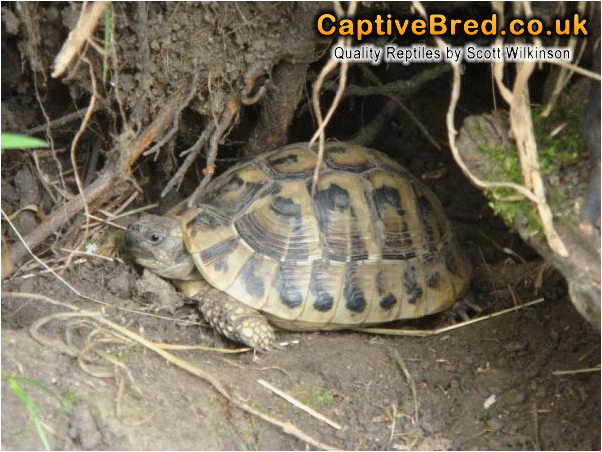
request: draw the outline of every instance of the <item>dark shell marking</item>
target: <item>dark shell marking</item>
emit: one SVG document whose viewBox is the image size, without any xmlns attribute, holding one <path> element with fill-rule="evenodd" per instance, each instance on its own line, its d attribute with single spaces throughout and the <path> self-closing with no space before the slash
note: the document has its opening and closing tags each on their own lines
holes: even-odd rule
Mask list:
<svg viewBox="0 0 602 452">
<path fill-rule="evenodd" d="M 234 167 L 210 183 L 197 206 L 179 212 L 186 245 L 203 277 L 210 283 L 248 306 L 261 310 L 277 325 L 293 330 L 343 328 L 421 316 L 447 309 L 465 290 L 468 282 L 469 268 L 451 237 L 449 225 L 435 196 L 419 181 L 386 155 L 360 146 L 328 142 L 315 193 L 311 191 L 313 174 L 317 160 L 317 152 L 303 144 L 290 145 Z"/>
</svg>

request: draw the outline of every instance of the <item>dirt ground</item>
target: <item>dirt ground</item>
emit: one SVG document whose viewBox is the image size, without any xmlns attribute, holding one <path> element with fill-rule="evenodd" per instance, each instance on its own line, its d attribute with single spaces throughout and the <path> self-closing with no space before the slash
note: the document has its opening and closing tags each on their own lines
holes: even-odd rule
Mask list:
<svg viewBox="0 0 602 452">
<path fill-rule="evenodd" d="M 428 184 L 438 196 L 474 269 L 470 292 L 462 302 L 470 318 L 485 316 L 531 301 L 542 300 L 525 308 L 433 335 L 405 336 L 346 331 L 302 333 L 277 332 L 279 348 L 267 353 L 224 354 L 205 349 L 167 350 L 187 362 L 195 374 L 149 348 L 159 343 L 236 349 L 210 329 L 194 306 L 167 283 L 148 277 L 133 266 L 120 245 L 121 232 L 115 227 L 97 223 L 86 236 L 83 214 L 65 222 L 35 249 L 37 255 L 71 285 L 73 290 L 28 255 L 11 278 L 2 282 L 1 315 L 1 450 L 110 450 L 288 450 L 336 448 L 350 450 L 601 450 L 600 334 L 579 316 L 568 298 L 566 283 L 494 215 L 483 195 L 465 180 L 446 147 L 445 114 L 450 93 L 450 75 L 444 72 L 405 91 L 396 85 L 412 85 L 416 76 L 433 70 L 433 65 L 382 65 L 371 70 L 355 65 L 349 71 L 350 87 L 374 87 L 374 79 L 394 89 L 392 97 L 401 98 L 414 117 L 397 110 L 372 135 L 371 147 L 387 152 Z M 127 212 L 155 202 L 184 159 L 178 153 L 192 146 L 205 130 L 218 130 L 231 93 L 250 101 L 265 84 L 270 101 L 240 107 L 237 118 L 213 138 L 220 143 L 216 173 L 224 170 L 243 155 L 280 142 L 308 141 L 316 127 L 308 102 L 312 85 L 327 59 L 327 40 L 316 40 L 311 24 L 320 5 L 230 2 L 178 3 L 113 3 L 116 60 L 109 81 L 97 93 L 102 101 L 82 138 L 76 159 L 87 188 L 110 166 L 130 128 L 143 132 L 182 85 L 192 94 L 188 107 L 176 111 L 178 130 L 165 144 L 157 161 L 153 155 L 135 159 L 130 172 L 92 206 L 95 215 L 115 212 L 128 200 Z M 68 81 L 49 79 L 52 62 L 79 15 L 79 3 L 25 3 L 2 5 L 2 131 L 23 132 L 84 110 L 91 98 L 89 66 L 74 64 Z M 25 236 L 78 196 L 69 150 L 78 126 L 68 122 L 52 125 L 53 149 L 32 154 L 19 151 L 2 153 L 2 206 Z M 362 131 L 386 108 L 389 92 L 371 96 L 348 95 L 329 125 L 328 136 L 344 140 Z M 488 65 L 465 65 L 457 120 L 493 109 Z M 206 162 L 201 154 L 180 188 L 161 201 L 160 213 L 196 189 Z M 426 331 L 458 323 L 446 313 L 398 326 Z M 326 417 L 329 423 L 314 417 L 269 390 L 258 381 L 267 382 Z M 87 51 L 100 86 L 104 62 L 93 50 Z M 3 220 L 3 237 L 12 245 L 19 241 Z M 92 255 L 70 254 L 70 250 L 95 244 Z M 338 78 L 334 72 L 324 94 L 325 106 Z M 577 159 L 587 167 L 587 150 L 579 149 Z M 464 2 L 448 3 L 446 9 L 463 8 Z M 116 221 L 126 227 L 135 214 Z M 132 342 L 134 334 L 154 343 Z M 490 3 L 482 3 L 479 11 L 489 12 Z M 430 142 L 416 124 L 428 130 Z M 547 71 L 535 75 L 543 82 Z"/>
<path fill-rule="evenodd" d="M 278 333 L 278 340 L 287 344 L 269 353 L 228 355 L 199 351 L 174 352 L 219 379 L 230 392 L 260 411 L 291 423 L 316 440 L 336 448 L 355 450 L 545 449 L 566 450 L 600 450 L 600 373 L 596 372 L 558 375 L 554 372 L 584 369 L 599 364 L 600 337 L 582 320 L 561 290 L 550 290 L 544 302 L 521 310 L 430 337 L 397 337 L 354 332 Z M 71 310 L 44 301 L 3 296 L 2 301 L 2 373 L 12 377 L 32 401 L 51 449 L 171 449 L 218 449 L 277 450 L 305 449 L 308 444 L 233 406 L 206 383 L 141 346 L 110 340 L 108 345 L 97 342 L 88 346 L 114 359 L 111 364 L 98 353 L 87 353 L 84 362 L 69 356 L 67 344 L 82 350 L 85 342 L 106 339 L 97 322 L 82 316 L 49 319 L 36 333 L 63 346 L 37 343 L 29 333 L 29 326 L 43 317 Z M 85 302 L 50 275 L 16 278 L 4 284 L 3 290 L 42 293 L 56 301 L 95 311 L 149 339 L 165 343 L 224 345 L 206 326 L 189 325 Z M 160 308 L 131 301 L 127 296 L 140 276 L 125 264 L 85 262 L 74 266 L 65 277 L 82 292 L 127 309 L 144 310 L 185 321 L 199 321 L 193 306 L 186 304 Z M 2 381 L 2 449 L 40 449 L 43 445 L 27 410 L 5 377 Z M 315 419 L 264 388 L 258 381 L 263 379 L 339 424 L 339 429 Z M 489 307 L 497 310 L 510 302 L 490 292 L 487 297 L 499 298 Z M 498 281 L 505 267 L 492 269 Z M 522 300 L 527 291 L 516 293 Z"/>
</svg>

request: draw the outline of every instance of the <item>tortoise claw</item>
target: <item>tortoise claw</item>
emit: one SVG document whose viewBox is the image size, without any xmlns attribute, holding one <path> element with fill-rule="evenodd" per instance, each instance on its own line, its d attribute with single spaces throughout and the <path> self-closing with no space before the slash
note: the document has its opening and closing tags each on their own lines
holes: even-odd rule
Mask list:
<svg viewBox="0 0 602 452">
<path fill-rule="evenodd" d="M 273 329 L 264 317 L 257 313 L 256 315 L 250 316 L 241 320 L 233 332 L 233 339 L 243 343 L 256 350 L 261 351 L 269 351 L 273 349 L 275 341 L 275 335 Z"/>
</svg>

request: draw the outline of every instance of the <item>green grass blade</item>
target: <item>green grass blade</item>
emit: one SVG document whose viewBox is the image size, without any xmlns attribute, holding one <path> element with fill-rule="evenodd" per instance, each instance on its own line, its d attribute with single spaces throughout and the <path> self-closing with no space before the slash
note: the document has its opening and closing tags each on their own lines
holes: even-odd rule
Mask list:
<svg viewBox="0 0 602 452">
<path fill-rule="evenodd" d="M 49 147 L 47 142 L 43 140 L 36 138 L 17 134 L 9 133 L 2 133 L 0 140 L 0 149 L 20 149 L 41 148 L 45 148 Z"/>
</svg>

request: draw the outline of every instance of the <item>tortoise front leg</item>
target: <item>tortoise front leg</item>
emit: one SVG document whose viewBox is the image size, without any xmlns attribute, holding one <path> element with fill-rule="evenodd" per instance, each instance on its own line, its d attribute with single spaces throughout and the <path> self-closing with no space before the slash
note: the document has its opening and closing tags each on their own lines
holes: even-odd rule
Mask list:
<svg viewBox="0 0 602 452">
<path fill-rule="evenodd" d="M 270 350 L 276 338 L 272 327 L 264 316 L 256 310 L 245 305 L 223 292 L 216 289 L 209 289 L 196 297 L 199 301 L 201 311 L 207 321 L 221 334 L 231 340 L 242 343 L 257 350 Z"/>
</svg>

